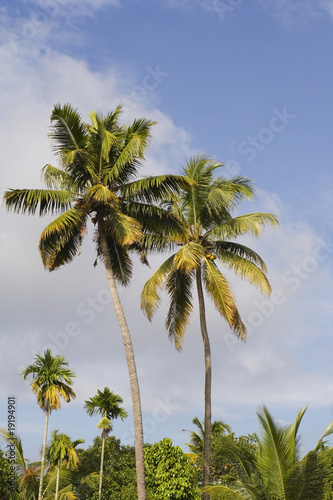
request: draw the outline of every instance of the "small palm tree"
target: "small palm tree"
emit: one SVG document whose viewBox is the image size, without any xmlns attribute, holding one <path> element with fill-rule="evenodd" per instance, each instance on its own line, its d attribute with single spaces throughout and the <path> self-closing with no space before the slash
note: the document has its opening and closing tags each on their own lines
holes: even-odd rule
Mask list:
<svg viewBox="0 0 333 500">
<path fill-rule="evenodd" d="M 188 445 L 192 453 L 194 453 L 198 455 L 203 453 L 204 449 L 204 434 L 205 436 L 204 427 L 204 423 L 194 416 L 192 423 L 197 427 L 198 431 L 190 431 L 190 443 Z M 231 429 L 229 425 L 221 421 L 213 421 L 211 427 L 211 436 L 224 436 L 226 432 L 231 434 Z"/>
<path fill-rule="evenodd" d="M 223 498 L 251 500 L 313 500 L 326 498 L 325 493 L 325 488 L 332 479 L 331 465 L 324 464 L 326 453 L 332 450 L 324 447 L 324 438 L 333 433 L 333 422 L 330 423 L 314 450 L 301 457 L 300 450 L 300 440 L 298 434 L 299 427 L 305 412 L 307 408 L 302 408 L 298 413 L 294 423 L 286 426 L 280 425 L 275 420 L 264 405 L 257 413 L 260 424 L 260 434 L 257 438 L 257 452 L 250 451 L 240 447 L 231 440 L 225 442 L 240 467 L 241 473 L 238 477 L 229 475 L 224 478 L 226 485 L 213 486 L 206 489 L 206 491 L 218 495 L 213 498 Z"/>
<path fill-rule="evenodd" d="M 14 465 L 18 481 L 17 489 L 14 491 L 8 489 L 6 493 L 6 499 L 11 500 L 37 500 L 39 489 L 41 462 L 29 463 L 24 456 L 22 441 L 18 435 L 14 436 L 4 429 L 0 429 L 0 435 L 6 442 L 15 447 L 15 463 Z M 55 496 L 56 473 L 53 467 L 47 465 L 46 472 L 44 475 L 42 500 L 54 500 Z M 60 474 L 61 488 L 59 492 L 59 498 L 66 500 L 73 500 L 77 499 L 71 483 L 72 475 L 66 468 L 62 468 Z"/>
<path fill-rule="evenodd" d="M 165 287 L 170 298 L 166 324 L 170 337 L 174 342 L 177 349 L 181 349 L 184 336 L 189 323 L 193 307 L 192 284 L 196 283 L 199 304 L 200 326 L 203 341 L 205 365 L 205 380 L 204 453 L 203 476 L 204 485 L 209 485 L 210 440 L 211 434 L 211 352 L 206 319 L 206 313 L 203 287 L 218 311 L 237 335 L 244 339 L 246 335 L 246 328 L 242 321 L 227 279 L 217 266 L 217 262 L 232 270 L 238 275 L 258 287 L 262 293 L 269 294 L 271 290 L 266 275 L 266 266 L 258 254 L 248 247 L 234 241 L 238 236 L 246 234 L 259 235 L 265 224 L 277 225 L 277 219 L 270 213 L 254 213 L 233 217 L 232 212 L 243 199 L 251 199 L 255 191 L 251 181 L 247 178 L 238 176 L 229 180 L 222 177 L 214 178 L 214 172 L 223 165 L 213 161 L 204 155 L 198 155 L 191 158 L 183 169 L 183 175 L 192 182 L 182 188 L 179 198 L 165 199 L 165 205 L 178 220 L 183 229 L 183 234 L 171 234 L 160 242 L 159 250 L 180 248 L 162 264 L 144 286 L 141 298 L 141 306 L 150 320 L 160 302 L 160 289 Z"/>
<path fill-rule="evenodd" d="M 76 374 L 68 368 L 68 363 L 64 357 L 59 355 L 53 356 L 48 348 L 44 353 L 44 356 L 37 354 L 35 358 L 35 363 L 27 366 L 21 373 L 24 379 L 31 375 L 33 379 L 31 385 L 33 393 L 37 396 L 37 402 L 40 407 L 45 413 L 45 423 L 40 472 L 40 479 L 38 496 L 38 500 L 42 499 L 46 445 L 49 417 L 52 411 L 61 408 L 61 399 L 63 399 L 68 403 L 71 399 L 75 398 L 75 394 L 70 386 L 74 383 L 72 379 Z"/>
<path fill-rule="evenodd" d="M 99 499 L 101 499 L 103 473 L 104 457 L 105 439 L 112 429 L 112 420 L 118 418 L 122 420 L 128 416 L 127 412 L 122 407 L 118 406 L 123 403 L 123 399 L 119 396 L 110 391 L 109 387 L 105 387 L 103 391 L 98 390 L 96 395 L 85 402 L 85 408 L 89 416 L 98 415 L 102 415 L 102 418 L 97 425 L 97 428 L 102 429 L 101 437 L 102 441 L 99 486 Z"/>
<path fill-rule="evenodd" d="M 58 500 L 60 473 L 61 467 L 65 464 L 67 468 L 72 469 L 77 467 L 78 461 L 78 456 L 76 451 L 76 447 L 80 444 L 86 442 L 82 439 L 78 439 L 73 442 L 68 435 L 61 433 L 60 434 L 58 430 L 54 430 L 51 434 L 51 441 L 47 448 L 46 457 L 49 463 L 55 467 L 57 471 L 56 484 L 55 496 L 55 500 Z"/>
</svg>

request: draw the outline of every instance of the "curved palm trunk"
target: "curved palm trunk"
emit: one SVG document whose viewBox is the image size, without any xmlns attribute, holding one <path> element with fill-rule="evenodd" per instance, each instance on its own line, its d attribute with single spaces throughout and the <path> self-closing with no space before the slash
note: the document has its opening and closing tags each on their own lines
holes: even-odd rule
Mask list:
<svg viewBox="0 0 333 500">
<path fill-rule="evenodd" d="M 105 437 L 103 434 L 102 438 L 102 442 L 101 459 L 100 469 L 99 486 L 99 500 L 101 499 L 102 486 L 103 474 L 104 455 L 105 443 Z"/>
<path fill-rule="evenodd" d="M 45 422 L 44 433 L 43 444 L 41 461 L 40 478 L 39 489 L 38 496 L 38 500 L 42 500 L 42 492 L 44 475 L 45 461 L 45 456 L 47 437 L 48 426 L 49 416 L 49 411 L 45 411 Z"/>
<path fill-rule="evenodd" d="M 57 467 L 56 485 L 55 496 L 55 500 L 58 500 L 59 483 L 60 477 L 60 466 Z"/>
<path fill-rule="evenodd" d="M 207 328 L 204 298 L 202 285 L 201 268 L 196 271 L 196 280 L 199 304 L 200 325 L 204 348 L 205 368 L 205 404 L 204 427 L 204 442 L 203 465 L 203 482 L 204 486 L 209 486 L 210 482 L 210 452 L 211 430 L 211 385 L 212 377 L 211 356 L 210 343 Z M 209 493 L 204 493 L 203 496 L 204 500 L 209 500 Z"/>
<path fill-rule="evenodd" d="M 131 338 L 123 309 L 121 304 L 119 295 L 111 265 L 106 238 L 102 229 L 102 223 L 99 219 L 98 224 L 99 236 L 107 278 L 116 314 L 119 324 L 123 341 L 128 369 L 131 390 L 133 414 L 135 454 L 136 464 L 137 484 L 138 500 L 146 500 L 145 478 L 144 459 L 144 449 L 143 430 L 141 404 L 140 393 L 134 354 Z"/>
</svg>

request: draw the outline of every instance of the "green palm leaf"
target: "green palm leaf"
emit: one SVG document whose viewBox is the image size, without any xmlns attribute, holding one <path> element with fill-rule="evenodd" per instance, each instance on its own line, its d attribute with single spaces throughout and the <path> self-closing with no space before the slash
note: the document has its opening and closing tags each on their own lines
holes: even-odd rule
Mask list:
<svg viewBox="0 0 333 500">
<path fill-rule="evenodd" d="M 215 229 L 211 231 L 211 237 L 227 240 L 227 239 L 234 238 L 240 235 L 247 234 L 251 234 L 256 237 L 259 236 L 263 228 L 267 223 L 274 227 L 278 226 L 278 222 L 275 216 L 271 214 L 259 213 L 253 213 L 236 217 L 215 228 Z"/>
<path fill-rule="evenodd" d="M 265 483 L 272 495 L 276 495 L 277 498 L 285 498 L 288 472 L 295 466 L 294 453 L 295 442 L 293 438 L 294 433 L 289 431 L 285 432 L 283 428 L 277 427 L 266 407 L 262 407 L 257 413 L 261 426 L 261 438 L 259 442 L 259 450 L 260 460 L 258 467 Z M 302 410 L 300 418 L 302 418 L 305 410 Z"/>
<path fill-rule="evenodd" d="M 123 139 L 123 144 L 117 155 L 113 158 L 112 167 L 105 175 L 102 182 L 106 185 L 123 184 L 127 183 L 135 174 L 140 164 L 139 160 L 144 158 L 144 152 L 148 144 L 151 137 L 150 130 L 151 126 L 155 124 L 155 122 L 143 118 L 135 120 L 131 126 L 126 130 L 126 135 Z"/>
<path fill-rule="evenodd" d="M 107 235 L 112 236 L 117 243 L 122 246 L 126 246 L 131 244 L 140 240 L 142 236 L 141 227 L 140 223 L 134 218 L 130 217 L 122 212 L 115 207 L 110 205 L 106 208 L 105 219 L 103 222 L 103 227 Z"/>
<path fill-rule="evenodd" d="M 206 259 L 202 266 L 203 274 L 202 272 L 203 279 L 206 289 L 214 303 L 215 306 L 219 312 L 225 319 L 229 325 L 241 338 L 245 338 L 246 332 L 245 327 L 240 318 L 228 281 L 223 275 L 214 263 Z"/>
<path fill-rule="evenodd" d="M 115 278 L 118 282 L 124 286 L 128 285 L 132 276 L 133 264 L 128 252 L 128 248 L 118 244 L 113 236 L 114 235 L 107 235 L 106 238 L 110 259 L 113 274 Z M 101 259 L 104 260 L 102 253 L 100 244 L 98 242 L 98 254 Z M 98 234 L 95 237 L 96 242 L 98 239 Z"/>
<path fill-rule="evenodd" d="M 169 336 L 173 341 L 177 349 L 181 350 L 185 332 L 189 324 L 189 319 L 193 308 L 192 301 L 192 292 L 191 288 L 194 277 L 194 274 L 188 271 L 184 272 L 179 269 L 173 269 L 168 275 L 166 283 L 166 289 L 170 299 L 168 312 L 166 319 L 166 327 L 169 333 Z"/>
<path fill-rule="evenodd" d="M 182 247 L 174 256 L 174 262 L 175 268 L 185 273 L 190 272 L 196 269 L 200 266 L 200 262 L 204 255 L 204 248 L 200 245 L 194 242 L 189 242 Z"/>
<path fill-rule="evenodd" d="M 152 176 L 148 177 L 128 183 L 122 186 L 121 191 L 123 196 L 130 197 L 137 201 L 141 201 L 149 204 L 161 202 L 170 199 L 178 199 L 177 195 L 181 189 L 184 189 L 195 184 L 193 180 L 185 176 L 177 175 L 160 175 L 158 176 Z"/>
<path fill-rule="evenodd" d="M 11 210 L 15 213 L 25 213 L 34 215 L 39 206 L 39 215 L 41 216 L 61 210 L 68 209 L 73 201 L 75 200 L 75 194 L 71 191 L 42 190 L 40 189 L 9 189 L 4 195 L 4 202 L 7 210 Z"/>
<path fill-rule="evenodd" d="M 39 248 L 44 266 L 49 270 L 53 270 L 59 267 L 65 263 L 71 262 L 76 255 L 80 252 L 81 245 L 83 237 L 86 231 L 86 221 L 87 215 L 85 211 L 78 206 L 76 206 L 61 215 L 53 221 L 45 228 L 40 237 L 39 244 Z"/>
<path fill-rule="evenodd" d="M 47 187 L 50 189 L 58 189 L 74 191 L 79 191 L 78 185 L 75 190 L 75 180 L 67 173 L 60 169 L 49 164 L 42 168 L 42 179 Z"/>
<path fill-rule="evenodd" d="M 260 289 L 261 293 L 268 295 L 271 293 L 271 288 L 268 280 L 264 272 L 254 263 L 250 260 L 234 253 L 220 249 L 216 254 L 221 257 L 221 262 L 225 263 L 235 274 L 248 281 L 252 284 Z"/>
<path fill-rule="evenodd" d="M 117 205 L 119 202 L 118 197 L 111 191 L 106 187 L 101 184 L 96 184 L 86 190 L 85 200 L 89 200 L 90 204 L 94 201 L 98 203 L 105 204 L 113 203 Z"/>
<path fill-rule="evenodd" d="M 52 112 L 51 117 L 52 129 L 49 135 L 52 140 L 53 148 L 54 152 L 62 158 L 64 153 L 70 151 L 77 151 L 85 148 L 87 137 L 87 132 L 85 124 L 84 124 L 80 115 L 71 105 L 67 104 L 64 105 L 56 104 Z"/>
<path fill-rule="evenodd" d="M 147 316 L 150 321 L 154 313 L 160 302 L 160 296 L 159 292 L 166 282 L 169 274 L 173 268 L 174 260 L 174 255 L 166 260 L 155 272 L 152 276 L 145 284 L 142 291 L 141 296 L 141 307 Z"/>
<path fill-rule="evenodd" d="M 238 256 L 249 261 L 253 263 L 261 269 L 266 274 L 267 270 L 265 263 L 258 253 L 246 246 L 239 243 L 234 242 L 230 241 L 217 241 L 213 243 L 213 247 L 214 251 L 219 259 L 223 262 L 229 263 L 232 259 L 233 255 Z"/>
</svg>

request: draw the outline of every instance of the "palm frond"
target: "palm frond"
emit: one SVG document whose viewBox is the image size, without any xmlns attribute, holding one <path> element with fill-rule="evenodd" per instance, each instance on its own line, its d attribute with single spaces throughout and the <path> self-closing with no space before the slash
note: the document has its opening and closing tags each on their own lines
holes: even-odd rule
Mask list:
<svg viewBox="0 0 333 500">
<path fill-rule="evenodd" d="M 3 440 L 7 441 L 7 443 L 10 443 L 15 446 L 15 467 L 18 477 L 22 477 L 27 467 L 27 461 L 24 456 L 23 447 L 22 442 L 19 436 L 17 435 L 12 436 L 6 429 L 0 427 L 0 434 Z"/>
<path fill-rule="evenodd" d="M 255 286 L 260 289 L 261 293 L 268 295 L 271 293 L 271 288 L 268 280 L 264 272 L 251 260 L 233 252 L 226 250 L 228 243 L 224 243 L 215 245 L 216 253 L 222 263 L 226 264 L 235 274 L 248 281 Z M 264 266 L 263 262 L 259 257 L 259 255 L 249 249 L 246 252 L 244 247 L 238 249 L 235 244 L 232 244 L 232 250 L 238 250 L 244 254 L 251 256 L 262 265 Z"/>
<path fill-rule="evenodd" d="M 50 213 L 54 213 L 60 210 L 67 210 L 75 199 L 76 195 L 71 191 L 46 190 L 36 189 L 10 189 L 4 193 L 4 201 L 6 209 L 15 213 L 30 214 L 34 215 L 39 206 L 39 215 L 42 216 Z"/>
<path fill-rule="evenodd" d="M 198 268 L 200 265 L 201 260 L 204 256 L 204 249 L 201 245 L 194 242 L 189 242 L 182 247 L 174 256 L 174 264 L 176 269 L 180 270 L 185 273 L 190 272 Z"/>
<path fill-rule="evenodd" d="M 112 203 L 116 205 L 120 203 L 116 195 L 106 187 L 101 184 L 96 184 L 86 190 L 85 199 L 89 200 L 90 202 L 93 200 L 96 202 L 104 204 Z"/>
<path fill-rule="evenodd" d="M 66 263 L 71 262 L 76 255 L 80 252 L 83 237 L 86 231 L 86 221 L 87 215 L 85 210 L 76 205 L 73 208 L 62 214 L 48 225 L 41 234 L 39 242 L 39 248 L 44 266 L 51 271 L 56 269 Z"/>
<path fill-rule="evenodd" d="M 111 234 L 107 232 L 106 237 L 111 264 L 115 279 L 124 286 L 128 285 L 132 276 L 132 267 L 133 269 L 132 261 L 129 255 L 129 251 L 128 247 L 121 245 L 117 242 L 115 237 Z M 98 256 L 103 260 L 101 248 L 99 241 L 98 233 L 96 233 L 94 238 L 97 243 Z"/>
<path fill-rule="evenodd" d="M 295 466 L 295 462 L 292 458 L 294 454 L 292 449 L 295 443 L 291 442 L 283 428 L 277 426 L 266 407 L 262 406 L 257 412 L 261 427 L 261 437 L 259 443 L 259 452 L 260 456 L 259 469 L 264 481 L 272 495 L 278 498 L 285 498 L 287 479 L 288 472 Z"/>
<path fill-rule="evenodd" d="M 317 451 L 323 447 L 324 443 L 324 439 L 332 434 L 333 434 L 333 421 L 331 421 L 326 429 L 324 433 L 321 437 L 316 446 L 315 451 Z"/>
<path fill-rule="evenodd" d="M 220 260 L 229 262 L 233 257 L 235 255 L 247 260 L 255 264 L 265 273 L 267 272 L 266 264 L 257 252 L 246 246 L 232 241 L 214 241 L 214 239 L 211 243 L 213 249 Z M 224 259 L 224 255 L 229 256 Z"/>
<path fill-rule="evenodd" d="M 126 213 L 140 222 L 143 234 L 147 238 L 146 243 L 151 242 L 151 250 L 154 250 L 164 246 L 159 244 L 163 242 L 167 246 L 173 242 L 186 242 L 188 233 L 188 227 L 184 224 L 182 220 L 174 216 L 174 214 L 166 211 L 161 207 L 147 203 L 131 202 L 126 208 Z M 156 237 L 156 244 L 158 241 L 158 244 L 154 245 L 154 237 Z M 146 249 L 150 248 L 147 244 Z"/>
<path fill-rule="evenodd" d="M 214 263 L 207 259 L 206 259 L 202 266 L 202 276 L 207 291 L 219 313 L 224 317 L 230 327 L 236 334 L 242 338 L 245 338 L 246 334 L 245 326 L 241 320 L 235 302 L 234 298 L 227 280 Z"/>
<path fill-rule="evenodd" d="M 61 169 L 48 164 L 42 168 L 42 173 L 41 177 L 45 184 L 48 189 L 67 190 L 74 192 L 76 187 L 78 191 L 78 186 L 76 186 L 76 181 L 66 172 Z"/>
<path fill-rule="evenodd" d="M 159 292 L 165 284 L 168 278 L 168 275 L 171 271 L 173 267 L 174 255 L 172 255 L 158 268 L 152 276 L 145 284 L 142 291 L 141 296 L 141 301 L 140 305 L 144 312 L 147 316 L 150 321 L 154 313 L 160 302 L 160 296 Z"/>
<path fill-rule="evenodd" d="M 192 288 L 192 284 L 194 277 L 194 273 L 189 271 L 184 272 L 180 269 L 174 268 L 168 275 L 166 283 L 166 289 L 169 296 L 169 307 L 166 319 L 166 327 L 169 333 L 169 338 L 174 342 L 175 346 L 178 350 L 181 350 L 185 333 L 190 321 L 190 317 L 193 307 Z"/>
<path fill-rule="evenodd" d="M 185 176 L 177 175 L 162 175 L 158 176 L 151 176 L 125 184 L 121 188 L 121 192 L 124 197 L 150 204 L 168 200 L 178 200 L 178 194 L 181 189 L 185 189 L 195 184 L 193 180 Z"/>
<path fill-rule="evenodd" d="M 151 136 L 150 131 L 151 126 L 155 124 L 155 122 L 142 118 L 134 121 L 132 125 L 127 128 L 126 135 L 122 144 L 118 146 L 119 151 L 113 159 L 112 164 L 112 168 L 105 169 L 105 172 L 103 180 L 103 185 L 120 185 L 129 181 L 137 171 L 140 164 L 139 160 L 144 158 L 144 152 Z"/>
<path fill-rule="evenodd" d="M 268 224 L 275 228 L 278 224 L 277 218 L 273 214 L 259 213 L 254 213 L 250 214 L 247 214 L 236 217 L 226 222 L 213 230 L 211 233 L 214 237 L 226 240 L 231 238 L 235 238 L 238 236 L 246 234 L 251 234 L 256 237 L 259 236 L 263 228 L 267 224 Z"/>
<path fill-rule="evenodd" d="M 51 115 L 51 120 L 52 128 L 49 135 L 53 144 L 53 151 L 62 159 L 64 152 L 84 149 L 87 138 L 87 132 L 86 127 L 78 111 L 69 104 L 61 105 L 56 103 Z"/>
<path fill-rule="evenodd" d="M 132 243 L 139 242 L 142 236 L 141 225 L 136 219 L 125 214 L 116 207 L 109 205 L 106 210 L 103 225 L 106 235 L 114 238 L 118 245 L 124 246 L 131 245 Z"/>
</svg>

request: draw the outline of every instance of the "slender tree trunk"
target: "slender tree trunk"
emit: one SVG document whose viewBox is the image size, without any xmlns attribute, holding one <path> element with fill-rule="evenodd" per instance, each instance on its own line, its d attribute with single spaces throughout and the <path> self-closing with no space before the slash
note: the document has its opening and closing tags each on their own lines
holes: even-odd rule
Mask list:
<svg viewBox="0 0 333 500">
<path fill-rule="evenodd" d="M 211 355 L 210 343 L 207 328 L 204 298 L 202 285 L 201 268 L 196 271 L 196 279 L 199 303 L 200 325 L 204 348 L 205 368 L 205 404 L 204 427 L 204 442 L 203 465 L 203 486 L 209 486 L 210 482 L 210 453 L 211 431 L 211 388 L 212 378 Z M 210 497 L 208 493 L 204 493 L 203 496 L 204 500 L 209 500 Z"/>
<path fill-rule="evenodd" d="M 101 499 L 102 488 L 103 472 L 104 457 L 105 441 L 105 436 L 102 437 L 102 441 L 101 460 L 100 468 L 99 487 L 99 500 Z"/>
<path fill-rule="evenodd" d="M 131 338 L 125 316 L 121 303 L 112 268 L 106 240 L 102 225 L 102 221 L 99 218 L 98 225 L 99 235 L 106 273 L 109 286 L 116 314 L 119 324 L 123 341 L 127 363 L 131 390 L 133 414 L 135 454 L 136 464 L 137 484 L 138 500 L 146 500 L 145 478 L 144 457 L 144 446 L 142 416 L 141 403 L 138 379 L 132 343 Z"/>
<path fill-rule="evenodd" d="M 59 483 L 60 477 L 60 466 L 57 467 L 56 485 L 55 496 L 55 500 L 58 500 Z"/>
<path fill-rule="evenodd" d="M 44 434 L 42 452 L 41 462 L 40 477 L 39 489 L 38 496 L 38 500 L 41 500 L 42 498 L 43 481 L 44 477 L 45 457 L 46 446 L 47 438 L 48 425 L 49 417 L 49 411 L 45 411 L 45 421 Z"/>
</svg>

